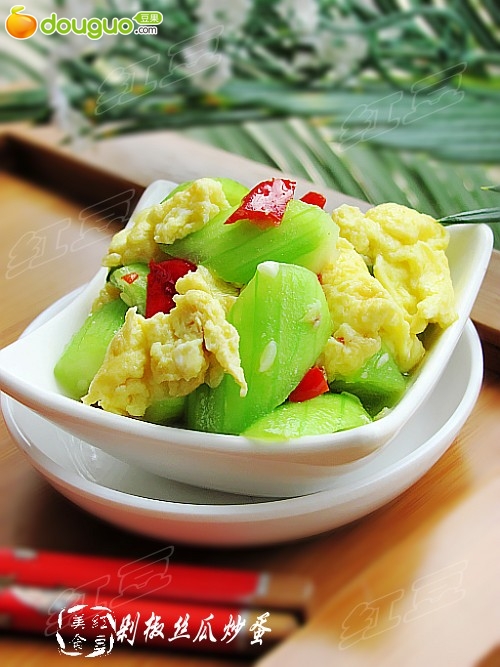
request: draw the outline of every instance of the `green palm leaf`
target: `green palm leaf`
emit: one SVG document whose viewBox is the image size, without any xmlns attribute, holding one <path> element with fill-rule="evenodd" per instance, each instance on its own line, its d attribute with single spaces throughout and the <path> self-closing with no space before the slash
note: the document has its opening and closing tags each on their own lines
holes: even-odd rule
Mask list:
<svg viewBox="0 0 500 667">
<path fill-rule="evenodd" d="M 496 248 L 500 249 L 500 220 L 492 214 L 499 199 L 494 186 L 486 190 L 483 186 L 491 180 L 487 168 L 482 166 L 458 164 L 438 159 L 420 151 L 412 152 L 378 147 L 369 143 L 359 143 L 344 150 L 328 139 L 329 132 L 317 127 L 309 121 L 295 118 L 284 121 L 265 121 L 207 127 L 199 127 L 183 130 L 189 136 L 229 151 L 310 180 L 318 186 L 330 187 L 351 196 L 366 200 L 374 205 L 389 201 L 409 206 L 450 224 L 458 222 L 486 222 L 493 228 Z M 483 212 L 480 217 L 462 212 L 488 209 L 489 214 Z"/>
<path fill-rule="evenodd" d="M 198 0 L 142 0 L 137 8 L 164 13 L 158 36 L 132 35 L 115 40 L 106 50 L 91 47 L 80 54 L 59 57 L 57 79 L 70 106 L 86 119 L 82 126 L 96 138 L 118 133 L 173 127 L 212 144 L 376 204 L 385 201 L 400 202 L 439 218 L 496 207 L 498 194 L 482 187 L 500 179 L 492 171 L 500 163 L 500 79 L 496 74 L 500 60 L 500 8 L 496 0 L 454 0 L 448 3 L 437 0 L 373 0 L 369 3 L 352 0 L 317 0 L 318 22 L 313 33 L 301 32 L 300 23 L 279 11 L 279 2 L 251 1 L 247 20 L 241 29 L 223 29 L 213 44 L 218 56 L 229 58 L 233 76 L 213 89 L 205 86 L 183 55 L 182 46 L 197 33 Z M 33 87 L 0 93 L 0 120 L 48 120 L 53 112 L 45 80 L 32 64 L 8 55 L 5 59 L 4 78 L 30 80 Z M 38 33 L 23 46 L 41 56 L 65 41 L 63 36 L 47 39 Z M 348 36 L 363 44 L 345 72 L 339 75 L 336 66 L 345 59 Z M 100 16 L 121 14 L 121 3 L 107 0 L 98 3 Z M 490 220 L 496 245 L 500 249 L 499 223 Z M 319 49 L 315 39 L 322 32 L 329 37 Z M 67 7 L 65 0 L 57 0 L 58 9 Z M 323 46 L 332 49 L 326 58 Z"/>
</svg>

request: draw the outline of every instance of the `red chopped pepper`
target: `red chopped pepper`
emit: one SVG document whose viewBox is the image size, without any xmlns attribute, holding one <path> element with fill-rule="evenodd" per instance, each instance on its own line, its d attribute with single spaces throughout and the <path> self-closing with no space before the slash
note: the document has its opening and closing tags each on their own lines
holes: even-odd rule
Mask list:
<svg viewBox="0 0 500 667">
<path fill-rule="evenodd" d="M 296 182 L 286 179 L 271 179 L 260 183 L 251 190 L 248 194 L 243 197 L 241 204 L 228 218 L 224 224 L 231 224 L 245 218 L 260 227 L 265 228 L 280 225 L 288 203 L 293 197 L 295 190 Z"/>
<path fill-rule="evenodd" d="M 135 272 L 131 272 L 121 277 L 123 278 L 120 278 L 129 284 L 133 284 L 132 283 L 139 278 L 139 274 Z"/>
<path fill-rule="evenodd" d="M 310 191 L 301 197 L 300 200 L 306 203 L 318 206 L 318 207 L 323 208 L 326 203 L 326 199 L 323 195 L 319 193 L 314 191 Z"/>
<path fill-rule="evenodd" d="M 318 396 L 329 391 L 329 387 L 327 382 L 325 370 L 317 365 L 309 369 L 295 389 L 293 390 L 289 396 L 289 400 L 292 402 L 302 402 Z"/>
<path fill-rule="evenodd" d="M 187 260 L 177 259 L 169 259 L 161 262 L 157 262 L 151 261 L 149 265 L 150 269 L 147 279 L 146 308 L 145 318 L 151 317 L 158 312 L 168 313 L 175 305 L 173 298 L 176 293 L 175 285 L 178 279 L 189 272 L 196 270 L 197 266 Z"/>
</svg>

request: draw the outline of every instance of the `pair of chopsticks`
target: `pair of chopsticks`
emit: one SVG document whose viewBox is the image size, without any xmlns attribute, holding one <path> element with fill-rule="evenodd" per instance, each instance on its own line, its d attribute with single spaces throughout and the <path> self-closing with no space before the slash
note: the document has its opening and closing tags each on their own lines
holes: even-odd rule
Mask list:
<svg viewBox="0 0 500 667">
<path fill-rule="evenodd" d="M 75 655 L 76 636 L 81 651 L 99 636 L 103 652 L 112 634 L 111 644 L 154 646 L 172 649 L 250 653 L 278 643 L 295 631 L 307 616 L 312 598 L 312 585 L 309 579 L 298 576 L 255 571 L 176 564 L 170 562 L 174 547 L 167 547 L 138 560 L 5 548 L 0 549 L 0 627 L 8 630 L 56 636 L 59 645 Z"/>
</svg>

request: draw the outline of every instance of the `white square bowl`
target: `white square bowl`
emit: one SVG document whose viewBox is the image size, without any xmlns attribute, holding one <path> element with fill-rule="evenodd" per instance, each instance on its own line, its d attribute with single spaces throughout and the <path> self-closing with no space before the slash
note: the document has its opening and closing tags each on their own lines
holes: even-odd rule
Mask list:
<svg viewBox="0 0 500 667">
<path fill-rule="evenodd" d="M 95 297 L 104 283 L 107 271 L 102 268 L 93 280 L 64 308 L 58 303 L 47 309 L 19 340 L 0 351 L 0 389 L 73 435 L 101 449 L 118 459 L 173 480 L 234 493 L 275 497 L 287 497 L 306 494 L 329 488 L 335 476 L 361 463 L 396 436 L 423 402 L 443 372 L 466 324 L 489 262 L 493 244 L 492 230 L 484 224 L 450 226 L 450 243 L 447 251 L 459 319 L 443 332 L 436 329 L 426 339 L 427 352 L 402 399 L 381 419 L 357 428 L 327 435 L 303 437 L 284 442 L 259 442 L 244 437 L 200 432 L 180 428 L 151 424 L 92 408 L 62 394 L 54 378 L 53 369 L 66 344 L 84 321 Z M 156 181 L 145 191 L 136 211 L 162 200 L 174 185 L 167 181 Z"/>
</svg>

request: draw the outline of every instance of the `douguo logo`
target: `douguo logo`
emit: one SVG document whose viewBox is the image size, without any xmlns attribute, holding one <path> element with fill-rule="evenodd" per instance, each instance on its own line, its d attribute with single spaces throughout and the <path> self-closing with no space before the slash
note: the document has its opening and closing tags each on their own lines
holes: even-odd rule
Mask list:
<svg viewBox="0 0 500 667">
<path fill-rule="evenodd" d="M 17 4 L 11 8 L 10 13 L 5 22 L 6 30 L 9 35 L 17 39 L 25 39 L 32 36 L 38 28 L 43 35 L 51 36 L 55 33 L 62 35 L 72 34 L 85 36 L 92 40 L 98 40 L 104 35 L 114 35 L 145 34 L 154 35 L 158 34 L 158 27 L 163 21 L 163 13 L 156 11 L 145 11 L 137 12 L 133 18 L 125 17 L 93 17 L 89 18 L 59 17 L 55 11 L 39 21 L 33 16 L 22 13 L 26 7 Z"/>
<path fill-rule="evenodd" d="M 22 13 L 25 9 L 25 7 L 21 5 L 16 5 L 11 8 L 10 13 L 5 22 L 5 26 L 8 34 L 17 39 L 25 39 L 31 37 L 36 32 L 38 23 L 35 17 L 31 15 Z"/>
</svg>

